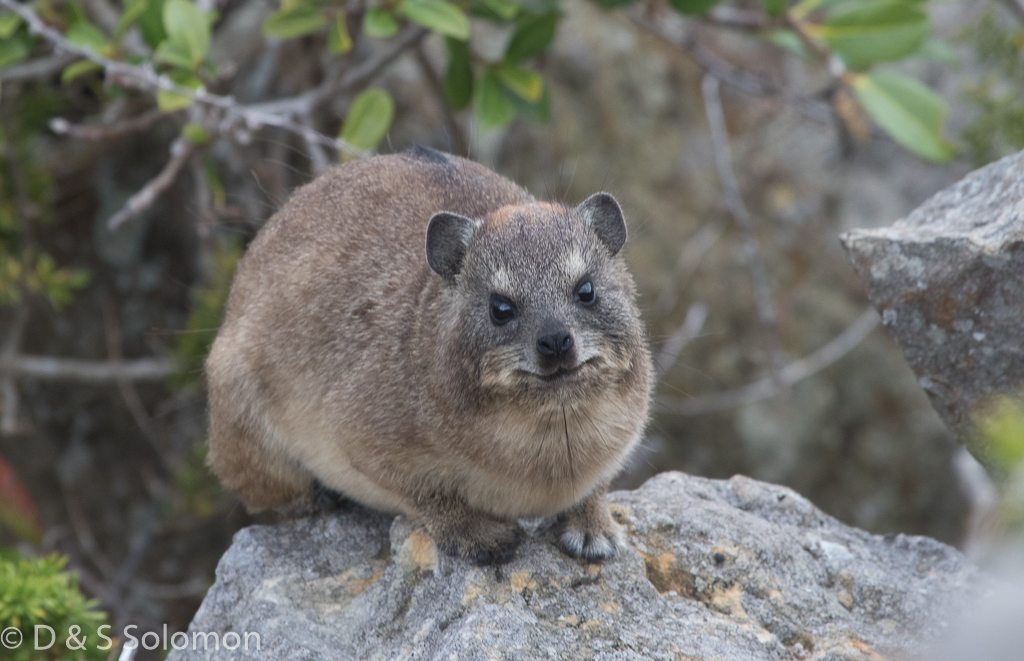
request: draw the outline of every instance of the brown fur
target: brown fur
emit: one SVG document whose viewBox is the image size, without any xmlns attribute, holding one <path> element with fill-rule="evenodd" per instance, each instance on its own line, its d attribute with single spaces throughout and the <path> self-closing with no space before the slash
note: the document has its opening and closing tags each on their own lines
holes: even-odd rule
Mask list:
<svg viewBox="0 0 1024 661">
<path fill-rule="evenodd" d="M 207 362 L 210 396 L 210 467 L 254 511 L 287 507 L 306 500 L 317 482 L 372 507 L 421 517 L 442 549 L 483 562 L 507 561 L 522 534 L 514 519 L 560 514 L 561 545 L 571 553 L 599 559 L 613 554 L 617 534 L 604 503 L 604 489 L 640 436 L 647 419 L 651 375 L 650 358 L 635 305 L 633 284 L 601 223 L 614 227 L 618 205 L 606 195 L 597 211 L 538 202 L 515 184 L 471 161 L 422 149 L 409 154 L 376 157 L 339 166 L 303 188 L 264 226 L 240 264 L 221 329 Z M 474 220 L 458 273 L 445 278 L 430 269 L 424 249 L 428 220 L 442 210 Z M 548 381 L 537 375 L 535 344 L 539 325 L 553 320 L 566 326 L 575 338 L 573 374 Z M 505 295 L 521 308 L 514 323 L 499 328 L 489 319 L 491 294 Z M 583 273 L 590 276 L 598 293 L 597 304 L 585 309 L 572 299 L 574 286 Z"/>
</svg>

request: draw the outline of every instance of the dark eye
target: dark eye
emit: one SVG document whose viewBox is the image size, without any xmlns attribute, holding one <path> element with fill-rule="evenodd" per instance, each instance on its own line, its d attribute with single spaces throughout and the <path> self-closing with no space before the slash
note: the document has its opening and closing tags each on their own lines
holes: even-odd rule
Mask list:
<svg viewBox="0 0 1024 661">
<path fill-rule="evenodd" d="M 490 313 L 493 323 L 500 326 L 506 324 L 516 316 L 516 309 L 513 303 L 503 296 L 496 294 L 492 294 L 490 304 Z"/>
<path fill-rule="evenodd" d="M 575 294 L 578 301 L 583 304 L 587 305 L 593 303 L 595 300 L 595 294 L 593 284 L 588 278 L 577 286 Z"/>
</svg>

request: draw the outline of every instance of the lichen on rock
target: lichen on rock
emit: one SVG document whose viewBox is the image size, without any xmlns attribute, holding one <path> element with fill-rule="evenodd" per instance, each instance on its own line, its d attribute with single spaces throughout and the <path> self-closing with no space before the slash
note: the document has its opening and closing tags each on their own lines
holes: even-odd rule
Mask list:
<svg viewBox="0 0 1024 661">
<path fill-rule="evenodd" d="M 259 632 L 261 649 L 173 651 L 172 661 L 203 658 L 344 659 L 714 659 L 742 661 L 777 659 L 899 659 L 937 636 L 944 625 L 979 589 L 979 574 L 956 550 L 928 538 L 899 535 L 880 537 L 846 526 L 821 512 L 794 491 L 738 476 L 724 482 L 665 472 L 638 489 L 610 494 L 613 514 L 626 533 L 627 545 L 615 559 L 599 566 L 571 559 L 556 550 L 543 526 L 533 532 L 510 565 L 482 568 L 438 553 L 426 533 L 402 516 L 395 519 L 359 508 L 273 526 L 255 526 L 239 532 L 217 570 L 217 577 L 189 631 Z"/>
</svg>

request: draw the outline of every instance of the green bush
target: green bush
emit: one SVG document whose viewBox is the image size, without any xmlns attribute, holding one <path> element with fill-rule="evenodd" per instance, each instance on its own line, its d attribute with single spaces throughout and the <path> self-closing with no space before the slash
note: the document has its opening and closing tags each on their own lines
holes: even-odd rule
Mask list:
<svg viewBox="0 0 1024 661">
<path fill-rule="evenodd" d="M 95 609 L 95 601 L 87 599 L 79 592 L 77 574 L 63 571 L 68 559 L 58 554 L 29 560 L 9 550 L 0 551 L 0 627 L 3 645 L 0 654 L 12 661 L 102 660 L 107 658 L 113 644 L 109 637 L 106 641 L 100 634 L 111 636 L 111 628 L 106 623 L 106 614 Z M 44 649 L 36 650 L 34 643 L 38 624 L 40 648 L 46 646 L 52 639 L 47 627 L 53 630 L 53 644 Z"/>
</svg>

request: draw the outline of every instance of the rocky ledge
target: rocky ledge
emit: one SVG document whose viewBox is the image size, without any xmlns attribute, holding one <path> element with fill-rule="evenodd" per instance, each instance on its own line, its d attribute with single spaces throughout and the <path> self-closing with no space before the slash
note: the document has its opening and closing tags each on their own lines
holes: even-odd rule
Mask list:
<svg viewBox="0 0 1024 661">
<path fill-rule="evenodd" d="M 534 532 L 508 566 L 482 568 L 438 554 L 427 534 L 402 517 L 396 519 L 357 508 L 271 527 L 257 526 L 240 531 L 217 569 L 217 578 L 190 627 L 191 632 L 216 632 L 233 646 L 247 632 L 259 633 L 260 651 L 250 635 L 250 649 L 216 650 L 190 649 L 173 652 L 170 659 L 419 659 L 704 659 L 722 661 L 793 659 L 868 661 L 907 659 L 936 637 L 979 588 L 979 573 L 954 549 L 928 538 L 899 535 L 880 537 L 843 525 L 791 490 L 742 477 L 721 481 L 665 472 L 636 490 L 610 494 L 614 516 L 627 533 L 628 547 L 605 565 L 589 565 L 560 554 L 542 529 Z"/>
<path fill-rule="evenodd" d="M 901 221 L 885 228 L 852 231 L 843 236 L 844 245 L 866 286 L 870 298 L 943 420 L 965 440 L 972 452 L 984 459 L 984 448 L 979 447 L 970 417 L 990 396 L 1024 393 L 1024 151 L 968 174 L 962 181 L 940 192 Z"/>
</svg>

